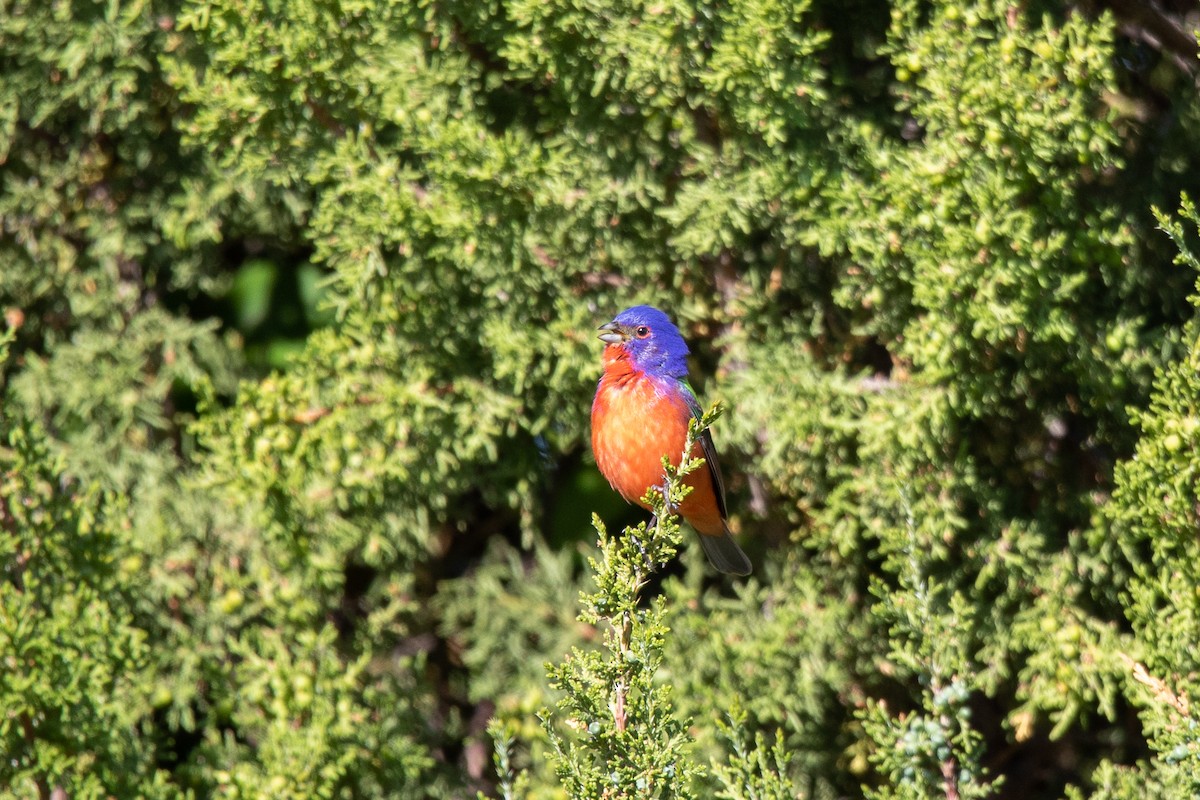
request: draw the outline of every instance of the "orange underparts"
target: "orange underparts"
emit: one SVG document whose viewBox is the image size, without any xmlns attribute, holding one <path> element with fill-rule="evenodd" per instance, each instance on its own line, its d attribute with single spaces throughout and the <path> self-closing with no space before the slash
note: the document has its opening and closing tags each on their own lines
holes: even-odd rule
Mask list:
<svg viewBox="0 0 1200 800">
<path fill-rule="evenodd" d="M 592 447 L 599 469 L 615 490 L 628 501 L 650 509 L 641 499 L 649 487 L 662 485 L 664 481 L 661 459 L 665 455 L 677 467 L 685 442 L 691 413 L 685 400 L 673 385 L 673 379 L 656 379 L 634 369 L 621 347 L 609 345 L 604 352 L 604 371 L 592 409 Z M 725 527 L 716 499 L 713 481 L 707 465 L 692 472 L 685 481 L 693 488 L 679 508 L 679 514 L 701 534 L 723 535 Z M 698 443 L 693 449 L 693 457 L 702 457 Z"/>
</svg>

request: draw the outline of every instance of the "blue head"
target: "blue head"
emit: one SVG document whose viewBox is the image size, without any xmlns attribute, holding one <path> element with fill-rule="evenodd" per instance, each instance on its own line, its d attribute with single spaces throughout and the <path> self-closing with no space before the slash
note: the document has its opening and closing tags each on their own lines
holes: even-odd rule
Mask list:
<svg viewBox="0 0 1200 800">
<path fill-rule="evenodd" d="M 642 305 L 629 308 L 619 314 L 610 322 L 600 327 L 602 332 L 599 338 L 609 346 L 622 349 L 636 369 L 657 377 L 683 378 L 687 375 L 687 357 L 689 350 L 679 331 L 664 312 L 651 306 Z"/>
</svg>

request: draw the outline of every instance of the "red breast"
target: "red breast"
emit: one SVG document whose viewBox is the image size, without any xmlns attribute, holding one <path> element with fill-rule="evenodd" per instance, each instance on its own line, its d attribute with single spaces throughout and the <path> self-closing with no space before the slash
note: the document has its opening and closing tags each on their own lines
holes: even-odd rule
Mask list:
<svg viewBox="0 0 1200 800">
<path fill-rule="evenodd" d="M 641 500 L 647 488 L 663 484 L 662 458 L 665 454 L 673 465 L 677 465 L 685 442 L 691 413 L 684 399 L 671 386 L 635 369 L 621 347 L 609 346 L 604 349 L 604 370 L 592 408 L 592 446 L 599 469 L 616 491 L 629 501 L 648 508 Z M 693 489 L 681 506 L 680 513 L 700 534 L 721 535 L 726 531 L 716 500 L 712 479 L 706 467 L 702 467 L 689 475 L 687 482 Z M 699 457 L 700 449 L 697 444 L 693 454 Z"/>
</svg>

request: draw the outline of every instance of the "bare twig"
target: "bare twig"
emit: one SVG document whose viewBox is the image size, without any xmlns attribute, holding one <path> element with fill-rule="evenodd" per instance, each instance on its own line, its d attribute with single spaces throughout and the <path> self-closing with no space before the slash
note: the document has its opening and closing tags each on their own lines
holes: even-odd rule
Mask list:
<svg viewBox="0 0 1200 800">
<path fill-rule="evenodd" d="M 1162 8 L 1156 0 L 1107 0 L 1106 4 L 1119 20 L 1121 32 L 1133 39 L 1141 40 L 1160 51 L 1185 73 L 1194 78 L 1200 65 L 1198 58 L 1198 43 L 1187 21 L 1172 15 Z"/>
<path fill-rule="evenodd" d="M 1176 694 L 1163 680 L 1152 675 L 1142 663 L 1138 662 L 1126 653 L 1121 652 L 1117 655 L 1130 671 L 1134 680 L 1149 688 L 1153 692 L 1156 701 L 1168 704 L 1183 716 L 1190 717 L 1190 704 L 1186 695 Z"/>
</svg>

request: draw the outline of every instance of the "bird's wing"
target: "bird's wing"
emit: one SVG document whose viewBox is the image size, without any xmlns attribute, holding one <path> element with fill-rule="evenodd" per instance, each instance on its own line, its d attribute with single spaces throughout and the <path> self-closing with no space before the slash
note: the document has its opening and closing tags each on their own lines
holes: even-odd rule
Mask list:
<svg viewBox="0 0 1200 800">
<path fill-rule="evenodd" d="M 722 520 L 728 517 L 726 505 L 724 484 L 717 456 L 716 448 L 709 431 L 705 430 L 701 435 L 699 441 L 706 464 L 707 469 L 713 482 L 715 497 Z M 679 382 L 681 391 L 692 417 L 698 420 L 702 417 L 703 411 L 695 394 L 690 385 L 685 378 L 680 378 Z"/>
</svg>

